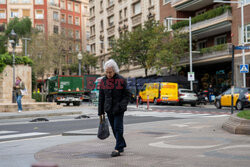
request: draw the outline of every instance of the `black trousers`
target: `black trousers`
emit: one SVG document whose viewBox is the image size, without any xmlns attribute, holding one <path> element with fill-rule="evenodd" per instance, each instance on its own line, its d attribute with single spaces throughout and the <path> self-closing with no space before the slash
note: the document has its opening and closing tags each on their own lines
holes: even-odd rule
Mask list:
<svg viewBox="0 0 250 167">
<path fill-rule="evenodd" d="M 107 114 L 110 124 L 112 128 L 113 133 L 116 140 L 116 143 L 115 150 L 122 151 L 123 151 L 124 147 L 126 147 L 126 143 L 124 138 L 123 135 L 124 130 L 123 125 L 123 121 L 124 113 L 118 115 L 108 114 Z"/>
</svg>

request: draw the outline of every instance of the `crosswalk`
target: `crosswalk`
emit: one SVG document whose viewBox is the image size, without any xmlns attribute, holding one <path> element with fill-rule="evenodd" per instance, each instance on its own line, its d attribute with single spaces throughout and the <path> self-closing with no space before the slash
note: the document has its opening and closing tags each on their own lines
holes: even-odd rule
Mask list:
<svg viewBox="0 0 250 167">
<path fill-rule="evenodd" d="M 12 140 L 24 138 L 29 138 L 39 136 L 44 136 L 49 134 L 50 133 L 36 132 L 30 132 L 22 133 L 18 131 L 0 131 L 0 141 Z"/>
</svg>

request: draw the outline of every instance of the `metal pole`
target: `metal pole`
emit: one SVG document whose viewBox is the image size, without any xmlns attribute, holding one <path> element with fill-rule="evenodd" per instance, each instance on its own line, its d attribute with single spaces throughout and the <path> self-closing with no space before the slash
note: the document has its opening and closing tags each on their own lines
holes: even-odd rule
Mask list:
<svg viewBox="0 0 250 167">
<path fill-rule="evenodd" d="M 14 45 L 16 44 L 12 44 L 13 48 L 12 56 L 13 60 L 13 84 L 12 99 L 12 103 L 15 103 L 16 101 L 15 92 L 14 88 L 15 84 L 15 46 Z"/>
<path fill-rule="evenodd" d="M 192 32 L 191 21 L 191 17 L 189 17 L 189 38 L 190 42 L 189 40 L 190 54 L 190 71 L 192 74 L 192 34 L 191 30 Z M 190 81 L 190 89 L 193 90 L 193 81 Z"/>
<path fill-rule="evenodd" d="M 234 110 L 233 112 L 234 104 L 233 105 L 234 98 L 233 96 L 234 92 L 234 51 L 235 47 L 236 46 L 232 45 L 232 78 L 231 93 L 231 114 L 233 114 Z"/>
<path fill-rule="evenodd" d="M 79 60 L 79 76 L 81 76 L 81 60 Z"/>
<path fill-rule="evenodd" d="M 245 65 L 245 56 L 244 41 L 244 0 L 242 0 L 241 3 L 241 43 L 243 47 L 242 52 L 242 63 L 244 67 Z M 246 85 L 246 75 L 247 74 L 243 73 L 243 86 L 245 89 Z"/>
</svg>

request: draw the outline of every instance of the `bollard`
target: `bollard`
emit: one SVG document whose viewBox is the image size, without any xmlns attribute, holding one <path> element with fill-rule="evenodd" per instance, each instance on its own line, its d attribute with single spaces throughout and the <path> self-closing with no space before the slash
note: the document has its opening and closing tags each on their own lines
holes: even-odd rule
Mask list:
<svg viewBox="0 0 250 167">
<path fill-rule="evenodd" d="M 147 95 L 147 110 L 149 110 L 149 95 Z"/>
<path fill-rule="evenodd" d="M 139 96 L 137 96 L 136 101 L 136 105 L 138 109 L 138 104 Z"/>
<path fill-rule="evenodd" d="M 30 167 L 58 167 L 58 165 L 54 163 L 46 162 L 37 162 L 31 165 L 33 166 Z"/>
</svg>

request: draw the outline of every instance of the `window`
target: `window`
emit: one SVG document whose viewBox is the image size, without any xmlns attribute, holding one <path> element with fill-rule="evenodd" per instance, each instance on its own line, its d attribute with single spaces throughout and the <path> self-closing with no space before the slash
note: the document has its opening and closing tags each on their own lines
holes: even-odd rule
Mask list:
<svg viewBox="0 0 250 167">
<path fill-rule="evenodd" d="M 71 38 L 74 38 L 74 35 L 73 30 L 69 30 L 68 32 L 68 36 Z"/>
<path fill-rule="evenodd" d="M 43 24 L 37 24 L 36 27 L 37 30 L 41 32 L 44 32 L 44 28 Z"/>
<path fill-rule="evenodd" d="M 135 15 L 141 13 L 141 6 L 140 2 L 133 4 L 133 14 Z"/>
<path fill-rule="evenodd" d="M 103 10 L 103 1 L 100 1 L 100 10 Z"/>
<path fill-rule="evenodd" d="M 206 12 L 206 9 L 204 9 L 202 10 L 198 11 L 194 14 L 197 15 L 195 16 L 200 15 Z"/>
<path fill-rule="evenodd" d="M 172 24 L 173 24 L 171 19 L 169 19 L 165 18 L 163 24 L 164 24 L 164 28 L 165 26 L 168 31 L 173 30 L 171 28 Z M 172 18 L 170 17 L 169 17 L 167 18 Z"/>
<path fill-rule="evenodd" d="M 108 16 L 108 22 L 109 26 L 112 26 L 114 23 L 114 16 L 110 16 L 109 18 Z"/>
<path fill-rule="evenodd" d="M 114 5 L 113 4 L 114 1 L 113 0 L 108 0 L 108 6 Z"/>
<path fill-rule="evenodd" d="M 101 50 L 105 49 L 104 48 L 104 41 L 102 40 L 101 39 L 100 44 Z"/>
<path fill-rule="evenodd" d="M 66 35 L 66 32 L 64 27 L 61 28 L 61 33 L 62 35 Z"/>
<path fill-rule="evenodd" d="M 163 5 L 164 5 L 170 2 L 172 0 L 163 0 Z"/>
<path fill-rule="evenodd" d="M 93 16 L 95 13 L 95 7 L 94 6 L 90 8 L 90 16 Z"/>
<path fill-rule="evenodd" d="M 23 5 L 24 4 L 31 3 L 30 0 L 22 0 Z"/>
<path fill-rule="evenodd" d="M 44 16 L 43 11 L 44 10 L 36 10 L 35 14 L 35 18 L 38 19 L 43 19 L 44 18 L 43 14 Z"/>
<path fill-rule="evenodd" d="M 73 24 L 73 16 L 69 15 L 68 18 L 68 24 Z"/>
<path fill-rule="evenodd" d="M 66 21 L 66 19 L 65 14 L 61 14 L 61 22 L 65 23 Z"/>
<path fill-rule="evenodd" d="M 79 17 L 75 17 L 75 25 L 80 25 L 80 21 Z"/>
<path fill-rule="evenodd" d="M 6 4 L 6 0 L 0 0 L 0 4 Z"/>
<path fill-rule="evenodd" d="M 204 48 L 206 48 L 206 41 L 204 40 L 205 41 L 201 41 L 197 43 L 197 49 L 200 50 Z"/>
<path fill-rule="evenodd" d="M 73 11 L 72 4 L 72 2 L 68 2 L 67 6 L 68 8 L 68 10 Z"/>
<path fill-rule="evenodd" d="M 94 53 L 95 53 L 95 44 L 91 44 L 90 48 L 91 46 L 91 52 Z"/>
<path fill-rule="evenodd" d="M 6 17 L 6 11 L 4 10 L 0 10 L 0 19 L 5 19 Z"/>
<path fill-rule="evenodd" d="M 30 10 L 28 9 L 24 9 L 22 10 L 23 16 L 24 17 L 30 17 Z"/>
<path fill-rule="evenodd" d="M 79 51 L 79 44 L 76 44 L 75 46 L 75 50 L 78 51 Z"/>
<path fill-rule="evenodd" d="M 54 33 L 57 34 L 58 34 L 59 30 L 59 27 L 56 25 L 54 25 L 53 30 Z"/>
<path fill-rule="evenodd" d="M 149 6 L 153 6 L 154 4 L 154 0 L 149 0 Z"/>
<path fill-rule="evenodd" d="M 62 9 L 66 9 L 65 2 L 66 1 L 62 0 L 61 3 L 61 7 Z"/>
<path fill-rule="evenodd" d="M 18 3 L 18 0 L 10 0 L 10 3 Z"/>
<path fill-rule="evenodd" d="M 95 33 L 95 26 L 94 25 L 90 27 L 90 36 L 94 35 Z"/>
<path fill-rule="evenodd" d="M 244 40 L 248 43 L 250 43 L 250 24 L 248 24 L 245 28 L 246 33 L 245 31 L 246 40 Z"/>
<path fill-rule="evenodd" d="M 35 4 L 38 5 L 44 4 L 44 0 L 35 0 Z"/>
<path fill-rule="evenodd" d="M 53 12 L 53 20 L 58 21 L 59 21 L 59 13 L 57 12 Z"/>
<path fill-rule="evenodd" d="M 122 20 L 122 10 L 120 10 L 119 13 L 119 19 Z"/>
<path fill-rule="evenodd" d="M 18 17 L 18 9 L 11 9 L 11 18 Z"/>
<path fill-rule="evenodd" d="M 79 4 L 75 4 L 75 12 L 79 12 L 78 13 L 80 12 Z"/>
<path fill-rule="evenodd" d="M 80 32 L 81 31 L 77 30 L 75 32 L 75 37 L 76 39 L 80 39 Z"/>
<path fill-rule="evenodd" d="M 101 19 L 100 24 L 100 30 L 103 31 L 104 29 L 103 19 L 102 21 Z"/>
<path fill-rule="evenodd" d="M 124 18 L 127 18 L 127 8 L 124 8 Z"/>
<path fill-rule="evenodd" d="M 108 40 L 108 47 L 111 48 L 113 47 L 114 39 L 113 35 L 112 37 L 109 37 Z"/>
<path fill-rule="evenodd" d="M 226 35 L 221 35 L 223 36 L 219 36 L 215 38 L 215 45 L 226 44 L 227 42 L 227 40 Z"/>
</svg>

